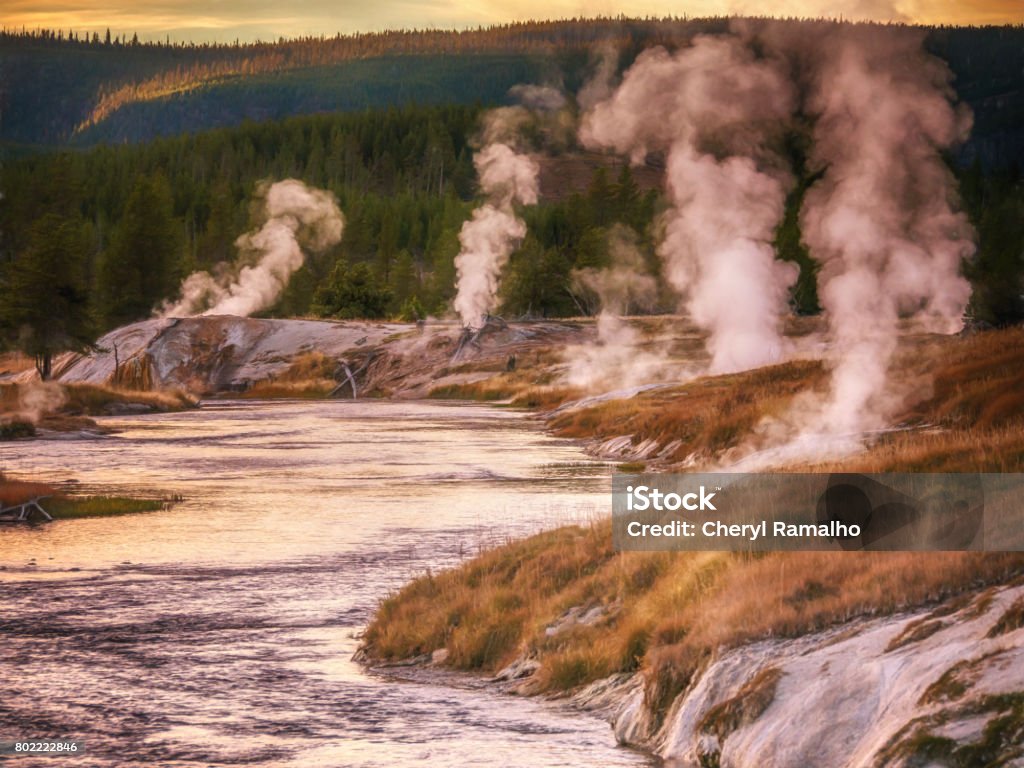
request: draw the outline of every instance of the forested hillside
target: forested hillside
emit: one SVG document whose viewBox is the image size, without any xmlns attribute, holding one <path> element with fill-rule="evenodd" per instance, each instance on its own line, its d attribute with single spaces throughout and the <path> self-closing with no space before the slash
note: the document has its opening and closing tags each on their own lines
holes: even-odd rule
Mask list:
<svg viewBox="0 0 1024 768">
<path fill-rule="evenodd" d="M 145 145 L 97 148 L 90 151 L 30 156 L 5 167 L 2 187 L 19 191 L 2 201 L 3 259 L 42 247 L 52 228 L 35 226 L 47 212 L 72 217 L 81 236 L 83 273 L 98 330 L 147 316 L 153 305 L 172 294 L 184 274 L 234 259 L 234 240 L 251 225 L 249 205 L 258 180 L 295 178 L 336 193 L 347 220 L 341 245 L 310 261 L 294 276 L 276 312 L 302 315 L 312 310 L 317 287 L 328 284 L 336 263 L 370 268 L 358 278 L 388 297 L 379 312 L 398 315 L 410 300 L 423 311 L 441 312 L 454 290 L 458 232 L 471 209 L 476 187 L 469 139 L 477 130 L 478 108 L 454 106 L 304 117 L 157 141 Z M 600 168 L 584 191 L 525 211 L 532 235 L 513 262 L 506 300 L 511 312 L 578 313 L 568 290 L 570 268 L 600 263 L 606 254 L 605 229 L 618 221 L 647 233 L 654 209 L 654 193 L 640 191 L 627 166 Z"/>
<path fill-rule="evenodd" d="M 421 107 L 301 117 L 125 146 L 101 146 L 88 151 L 32 155 L 3 167 L 2 189 L 14 191 L 0 201 L 0 225 L 4 234 L 0 256 L 6 291 L 23 292 L 28 277 L 20 270 L 37 255 L 73 244 L 66 294 L 79 297 L 93 333 L 149 315 L 154 305 L 173 296 L 182 277 L 197 268 L 210 269 L 235 257 L 234 239 L 252 227 L 251 202 L 259 180 L 295 178 L 336 193 L 347 221 L 341 244 L 306 261 L 271 314 L 326 314 L 412 317 L 445 311 L 454 290 L 458 231 L 470 213 L 476 189 L 470 141 L 478 129 L 480 107 Z M 652 273 L 657 274 L 655 217 L 663 203 L 647 178 L 643 189 L 628 166 L 612 160 L 585 163 L 575 151 L 559 156 L 553 184 L 539 205 L 522 209 L 530 233 L 510 262 L 503 283 L 503 311 L 515 315 L 577 314 L 595 309 L 572 283 L 571 270 L 608 263 L 610 228 L 620 226 L 633 233 Z M 984 173 L 978 163 L 961 172 L 961 188 L 982 244 L 973 268 L 979 318 L 999 322 L 1021 317 L 1020 285 L 1024 189 L 1016 172 Z M 813 266 L 801 244 L 797 220 L 802 184 L 793 192 L 775 240 L 779 256 L 799 263 L 803 271 L 793 300 L 798 311 L 816 311 Z M 326 307 L 323 299 L 340 291 L 356 296 L 346 307 Z M 673 310 L 675 301 L 667 294 L 655 309 Z M 800 144 L 794 141 L 794 165 L 801 168 Z"/>
<path fill-rule="evenodd" d="M 701 22 L 598 22 L 520 25 L 470 33 L 400 33 L 255 46 L 181 47 L 8 34 L 2 40 L 7 73 L 13 60 L 21 68 L 15 81 L 5 78 L 3 136 L 75 145 L 8 153 L 0 170 L 0 344 L 26 347 L 23 331 L 64 318 L 54 334 L 65 348 L 87 345 L 106 329 L 150 315 L 154 308 L 177 294 L 182 278 L 197 269 L 216 271 L 237 257 L 236 239 L 258 223 L 254 204 L 260 182 L 293 178 L 334 193 L 345 216 L 344 234 L 339 245 L 309 257 L 268 314 L 282 316 L 306 315 L 414 318 L 448 312 L 455 286 L 458 234 L 480 197 L 472 155 L 487 105 L 503 100 L 510 85 L 523 82 L 561 83 L 571 97 L 594 66 L 590 45 L 604 35 L 625 35 L 622 67 L 644 42 L 726 26 L 726 19 Z M 582 151 L 568 134 L 555 146 L 534 146 L 542 160 L 540 204 L 520 209 L 529 233 L 503 271 L 499 309 L 511 317 L 594 313 L 597 302 L 573 278 L 574 270 L 609 265 L 611 240 L 633 241 L 653 278 L 660 278 L 655 246 L 662 238 L 659 214 L 665 206 L 657 156 L 647 167 L 632 170 L 620 159 Z M 973 317 L 996 324 L 1024 319 L 1024 189 L 1017 160 L 1022 150 L 1021 81 L 1024 29 L 933 29 L 928 42 L 960 71 L 956 86 L 977 112 L 972 140 L 958 157 L 949 157 L 967 210 L 978 233 L 978 253 L 965 268 L 974 285 Z M 791 303 L 800 312 L 817 312 L 815 265 L 803 245 L 798 216 L 804 193 L 821 172 L 807 170 L 808 127 L 795 124 L 784 144 L 797 178 L 774 242 L 777 255 L 802 269 Z M 135 97 L 73 136 L 90 109 L 89 91 L 173 71 L 197 87 L 154 99 Z M 283 55 L 279 71 L 253 71 L 207 83 L 200 76 L 221 60 Z M 674 311 L 677 301 L 660 280 L 662 293 L 646 311 Z"/>
<path fill-rule="evenodd" d="M 240 45 L 173 45 L 79 36 L 72 31 L 0 34 L 0 141 L 25 145 L 72 143 L 79 146 L 108 141 L 144 141 L 155 137 L 307 113 L 417 104 L 495 104 L 506 100 L 509 86 L 522 82 L 559 83 L 574 93 L 588 73 L 588 64 L 596 47 L 611 46 L 620 52 L 620 68 L 625 68 L 642 48 L 659 43 L 674 48 L 700 33 L 725 31 L 731 19 L 606 19 L 564 22 L 527 22 L 462 32 L 400 31 Z M 927 47 L 950 64 L 959 96 L 973 108 L 977 119 L 971 140 L 959 156 L 963 165 L 979 156 L 986 168 L 1024 162 L 1024 27 L 927 29 Z"/>
</svg>

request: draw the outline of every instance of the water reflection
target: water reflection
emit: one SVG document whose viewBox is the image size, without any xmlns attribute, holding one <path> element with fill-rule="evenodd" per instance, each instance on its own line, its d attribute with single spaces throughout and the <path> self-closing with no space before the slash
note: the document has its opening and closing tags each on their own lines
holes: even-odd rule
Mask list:
<svg viewBox="0 0 1024 768">
<path fill-rule="evenodd" d="M 90 754 L 74 765 L 164 765 L 357 766 L 456 765 L 560 766 L 645 764 L 640 755 L 615 747 L 606 723 L 537 701 L 497 696 L 474 685 L 400 682 L 368 675 L 350 660 L 359 630 L 380 598 L 415 574 L 453 564 L 487 542 L 565 522 L 584 522 L 607 511 L 607 469 L 587 461 L 574 446 L 547 438 L 516 414 L 495 409 L 439 404 L 333 403 L 220 403 L 197 412 L 110 421 L 121 433 L 82 441 L 47 441 L 0 446 L 0 463 L 7 472 L 77 480 L 84 490 L 184 494 L 186 501 L 160 513 L 0 530 L 3 608 L 0 618 L 0 738 L 61 735 L 87 740 Z"/>
</svg>

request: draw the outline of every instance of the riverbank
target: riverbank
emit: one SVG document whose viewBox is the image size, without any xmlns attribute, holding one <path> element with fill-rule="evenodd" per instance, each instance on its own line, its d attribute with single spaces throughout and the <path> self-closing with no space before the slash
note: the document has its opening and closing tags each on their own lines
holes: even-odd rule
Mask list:
<svg viewBox="0 0 1024 768">
<path fill-rule="evenodd" d="M 489 676 L 501 689 L 528 695 L 570 696 L 576 706 L 603 710 L 621 742 L 691 765 L 761 765 L 764 753 L 775 755 L 771 765 L 907 765 L 945 744 L 947 754 L 987 751 L 1001 759 L 1019 755 L 1024 697 L 1024 615 L 1024 555 L 996 553 L 777 553 L 756 557 L 731 553 L 615 553 L 609 524 L 562 528 L 499 547 L 454 570 L 422 577 L 384 601 L 365 634 L 362 652 L 370 661 L 440 664 Z M 840 746 L 866 743 L 844 756 Z M 1003 765 L 996 762 L 963 762 L 956 765 Z"/>
<path fill-rule="evenodd" d="M 91 417 L 97 416 L 135 415 L 159 412 L 173 412 L 198 407 L 198 399 L 178 389 L 143 391 L 94 384 L 27 381 L 0 384 L 0 440 L 30 438 L 48 434 L 85 432 L 99 434 L 108 432 L 109 428 L 102 426 Z"/>
<path fill-rule="evenodd" d="M 693 765 L 748 765 L 769 747 L 777 766 L 855 765 L 825 748 L 840 742 L 862 745 L 859 759 L 883 765 L 910 765 L 922 757 L 992 754 L 1003 760 L 1018 757 L 1024 726 L 1024 679 L 1000 674 L 1013 659 L 1024 659 L 1024 555 L 1005 553 L 778 553 L 756 556 L 725 553 L 615 553 L 609 521 L 547 532 L 497 547 L 454 570 L 423 576 L 385 600 L 365 633 L 363 654 L 372 661 L 410 659 L 488 674 L 525 694 L 573 695 L 580 705 L 605 707 L 620 740 Z M 1024 330 L 1010 328 L 951 339 L 924 339 L 902 351 L 901 369 L 907 378 L 929 376 L 931 384 L 908 399 L 897 430 L 880 434 L 861 451 L 842 458 L 800 463 L 795 468 L 826 472 L 945 471 L 1012 472 L 1024 468 Z M 585 440 L 593 454 L 630 462 L 630 470 L 699 469 L 735 456 L 765 418 L 786 411 L 798 395 L 821 386 L 825 371 L 819 362 L 798 360 L 778 366 L 641 392 L 632 397 L 551 408 L 544 416 L 553 433 Z M 897 696 L 884 679 L 885 670 L 903 664 L 920 678 Z M 794 722 L 829 722 L 829 733 L 812 727 L 817 743 L 793 732 Z M 826 667 L 812 670 L 800 655 L 811 648 Z M 830 697 L 800 697 L 803 689 L 836 691 Z M 897 715 L 866 704 L 889 700 Z M 844 642 L 847 656 L 826 650 Z"/>
</svg>

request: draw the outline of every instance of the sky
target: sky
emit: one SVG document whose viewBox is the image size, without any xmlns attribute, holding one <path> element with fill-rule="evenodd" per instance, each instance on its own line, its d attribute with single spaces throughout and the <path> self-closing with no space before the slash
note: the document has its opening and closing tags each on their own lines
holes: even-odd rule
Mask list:
<svg viewBox="0 0 1024 768">
<path fill-rule="evenodd" d="M 601 15 L 654 16 L 697 16 L 737 14 L 784 16 L 819 16 L 902 21 L 931 24 L 981 24 L 1024 23 L 1024 0 L 769 0 L 374 0 L 306 0 L 298 4 L 273 0 L 0 0 L 0 24 L 7 28 L 45 28 L 104 33 L 109 27 L 114 35 L 138 33 L 139 38 L 227 42 L 239 39 L 243 41 L 403 28 L 464 28 L 530 19 L 551 19 Z"/>
</svg>

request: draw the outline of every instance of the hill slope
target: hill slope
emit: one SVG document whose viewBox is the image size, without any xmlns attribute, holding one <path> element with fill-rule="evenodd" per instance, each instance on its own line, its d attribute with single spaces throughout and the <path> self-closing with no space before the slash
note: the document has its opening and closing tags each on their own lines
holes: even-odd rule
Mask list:
<svg viewBox="0 0 1024 768">
<path fill-rule="evenodd" d="M 518 82 L 558 82 L 574 93 L 587 75 L 592 50 L 609 43 L 623 52 L 621 64 L 627 65 L 640 49 L 657 44 L 676 46 L 701 33 L 726 31 L 729 18 L 686 20 L 600 20 L 526 23 L 460 32 L 394 32 L 235 46 L 178 46 L 92 42 L 10 34 L 0 34 L 0 141 L 32 145 L 85 144 L 109 141 L 143 141 L 157 136 L 304 113 L 419 103 L 498 103 L 506 99 L 507 88 Z M 966 163 L 977 157 L 988 167 L 1024 163 L 1024 27 L 928 28 L 926 46 L 948 62 L 955 75 L 958 94 L 976 113 L 975 131 L 961 158 Z M 817 22 L 796 20 L 783 23 L 806 26 L 809 36 Z"/>
</svg>

